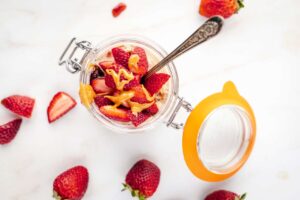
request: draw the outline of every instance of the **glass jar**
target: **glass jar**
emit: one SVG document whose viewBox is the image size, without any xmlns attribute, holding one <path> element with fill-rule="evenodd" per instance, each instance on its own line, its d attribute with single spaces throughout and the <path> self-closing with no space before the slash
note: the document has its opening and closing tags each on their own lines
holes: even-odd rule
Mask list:
<svg viewBox="0 0 300 200">
<path fill-rule="evenodd" d="M 252 150 L 254 144 L 256 132 L 256 126 L 254 114 L 249 104 L 238 92 L 234 84 L 230 81 L 224 84 L 223 91 L 214 94 L 203 100 L 193 109 L 190 103 L 178 96 L 179 83 L 178 76 L 174 63 L 172 62 L 161 70 L 171 76 L 165 87 L 167 89 L 165 101 L 161 106 L 158 113 L 149 119 L 138 127 L 134 127 L 131 123 L 124 123 L 115 121 L 108 118 L 101 113 L 95 103 L 91 103 L 87 108 L 90 113 L 101 123 L 106 127 L 116 132 L 139 133 L 156 127 L 163 122 L 168 126 L 178 129 L 183 128 L 183 138 L 182 143 L 184 158 L 189 168 L 194 175 L 203 180 L 210 181 L 220 181 L 230 177 L 238 171 L 247 160 Z M 98 58 L 114 47 L 126 44 L 142 47 L 151 58 L 149 61 L 149 66 L 153 66 L 168 54 L 161 47 L 152 41 L 141 37 L 126 35 L 111 38 L 100 43 L 92 48 L 90 42 L 86 41 L 77 42 L 75 38 L 72 39 L 63 53 L 59 60 L 60 65 L 64 64 L 69 72 L 73 73 L 80 72 L 80 85 L 90 85 L 90 76 L 92 72 L 90 65 L 96 62 Z M 176 117 L 182 108 L 190 113 L 185 123 L 175 123 Z"/>
</svg>

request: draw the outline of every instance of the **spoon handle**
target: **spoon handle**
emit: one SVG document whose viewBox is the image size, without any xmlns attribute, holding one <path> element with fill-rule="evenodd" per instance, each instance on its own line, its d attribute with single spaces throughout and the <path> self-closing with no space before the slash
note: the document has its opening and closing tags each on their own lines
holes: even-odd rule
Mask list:
<svg viewBox="0 0 300 200">
<path fill-rule="evenodd" d="M 153 67 L 147 72 L 143 78 L 145 80 L 151 76 L 153 74 L 161 69 L 170 62 L 182 54 L 186 52 L 196 46 L 206 41 L 210 38 L 218 34 L 222 27 L 223 23 L 223 18 L 218 16 L 214 16 L 209 19 L 201 26 L 190 36 L 180 45 L 172 52 Z"/>
</svg>

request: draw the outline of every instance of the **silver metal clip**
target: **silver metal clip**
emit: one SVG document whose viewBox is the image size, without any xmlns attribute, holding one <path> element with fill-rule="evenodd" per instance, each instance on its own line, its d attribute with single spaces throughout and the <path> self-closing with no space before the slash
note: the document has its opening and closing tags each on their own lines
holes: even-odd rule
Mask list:
<svg viewBox="0 0 300 200">
<path fill-rule="evenodd" d="M 167 127 L 170 126 L 176 129 L 182 129 L 184 125 L 184 123 L 179 123 L 173 122 L 176 116 L 180 109 L 180 108 L 184 108 L 187 112 L 191 112 L 193 109 L 190 103 L 184 100 L 183 98 L 179 97 L 178 98 L 179 101 L 173 112 L 167 123 Z"/>
<path fill-rule="evenodd" d="M 79 72 L 82 68 L 82 64 L 85 58 L 91 50 L 91 43 L 88 41 L 84 41 L 76 42 L 76 38 L 72 38 L 72 39 L 69 43 L 66 48 L 63 52 L 59 59 L 59 65 L 61 65 L 65 64 L 66 68 L 70 73 L 74 73 Z M 77 57 L 78 56 L 74 54 L 76 53 L 77 54 L 80 52 L 76 51 L 79 49 L 84 50 L 83 54 L 82 52 L 81 54 L 81 58 Z M 70 54 L 65 58 L 66 55 L 69 50 L 74 43 L 75 45 Z"/>
</svg>

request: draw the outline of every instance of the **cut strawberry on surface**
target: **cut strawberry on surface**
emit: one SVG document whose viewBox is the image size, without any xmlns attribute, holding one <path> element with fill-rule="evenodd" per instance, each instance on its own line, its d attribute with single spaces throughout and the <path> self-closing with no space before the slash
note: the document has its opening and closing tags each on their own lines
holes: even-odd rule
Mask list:
<svg viewBox="0 0 300 200">
<path fill-rule="evenodd" d="M 17 133 L 18 132 L 22 122 L 22 119 L 20 118 L 16 119 L 15 119 L 5 124 L 0 126 L 0 144 L 6 144 L 12 141 L 15 137 Z"/>
<path fill-rule="evenodd" d="M 17 95 L 13 95 L 6 98 L 1 101 L 2 105 L 3 105 L 8 109 L 13 112 L 21 116 L 23 116 L 27 118 L 29 118 L 31 117 L 35 102 L 35 99 L 25 96 Z"/>
<path fill-rule="evenodd" d="M 154 103 L 153 105 L 143 111 L 144 113 L 152 115 L 158 114 L 157 113 L 159 110 L 157 106 L 158 105 Z"/>
<path fill-rule="evenodd" d="M 130 57 L 130 53 L 125 50 L 125 48 L 121 47 L 116 47 L 112 49 L 112 54 L 116 63 L 119 64 L 128 69 L 128 61 Z"/>
<path fill-rule="evenodd" d="M 157 73 L 155 74 L 154 74 L 147 79 L 145 81 L 144 85 L 145 87 L 151 95 L 152 95 L 158 92 L 169 79 L 170 77 L 170 75 L 163 73 Z"/>
<path fill-rule="evenodd" d="M 141 112 L 136 115 L 132 114 L 131 117 L 132 124 L 136 127 L 143 123 L 144 122 L 150 117 L 151 117 L 151 115 L 146 113 Z"/>
<path fill-rule="evenodd" d="M 113 105 L 113 102 L 107 98 L 106 98 L 102 96 L 96 96 L 94 100 L 95 103 L 99 108 L 103 106 L 109 105 Z"/>
<path fill-rule="evenodd" d="M 76 102 L 71 96 L 64 92 L 58 92 L 53 98 L 50 103 L 47 110 L 48 119 L 49 123 L 51 123 L 53 122 L 64 115 L 68 112 L 73 108 L 75 107 L 77 103 Z"/>
<path fill-rule="evenodd" d="M 114 17 L 118 17 L 126 8 L 127 7 L 126 4 L 123 3 L 119 3 L 119 4 L 115 6 L 112 10 L 112 14 Z"/>
<path fill-rule="evenodd" d="M 131 71 L 136 74 L 143 75 L 148 71 L 148 62 L 145 50 L 143 48 L 139 47 L 135 47 L 129 59 L 128 66 L 130 70 Z"/>
<path fill-rule="evenodd" d="M 94 79 L 91 83 L 91 87 L 92 86 L 94 91 L 98 94 L 99 93 L 109 93 L 113 92 L 113 89 L 107 86 L 105 82 L 105 79 L 103 78 L 96 78 L 98 79 Z"/>
<path fill-rule="evenodd" d="M 105 115 L 107 117 L 114 120 L 124 122 L 129 122 L 131 119 L 131 114 L 129 110 L 128 110 L 117 108 L 113 106 L 107 105 L 108 106 L 103 106 L 99 109 L 101 113 Z"/>
</svg>

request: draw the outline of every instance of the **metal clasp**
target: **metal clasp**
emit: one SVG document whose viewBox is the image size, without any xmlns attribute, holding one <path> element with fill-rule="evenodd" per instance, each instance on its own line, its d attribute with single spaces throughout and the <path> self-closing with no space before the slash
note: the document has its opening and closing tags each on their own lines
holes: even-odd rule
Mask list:
<svg viewBox="0 0 300 200">
<path fill-rule="evenodd" d="M 176 129 L 182 129 L 184 125 L 184 123 L 179 123 L 173 122 L 175 118 L 177 115 L 177 114 L 181 108 L 184 108 L 187 112 L 191 112 L 193 109 L 190 103 L 186 101 L 181 97 L 178 97 L 179 102 L 177 104 L 172 114 L 167 123 L 167 127 L 171 126 L 172 127 Z"/>
<path fill-rule="evenodd" d="M 82 64 L 85 58 L 91 50 L 91 43 L 88 41 L 84 41 L 76 42 L 76 38 L 72 38 L 71 40 L 64 51 L 63 52 L 59 59 L 59 65 L 61 65 L 65 64 L 67 70 L 71 73 L 75 73 L 81 70 L 82 68 Z M 69 54 L 66 59 L 65 57 L 71 46 L 74 46 L 70 54 Z M 82 51 L 78 51 L 78 49 L 84 50 Z"/>
</svg>

